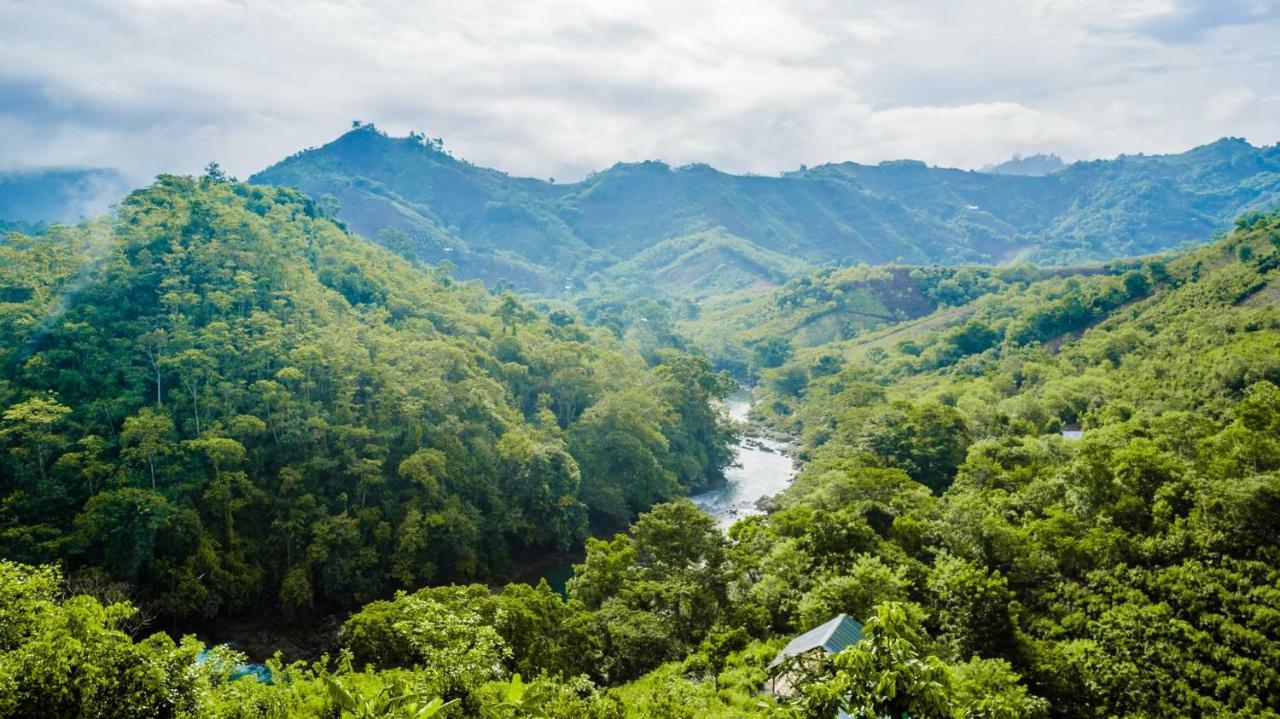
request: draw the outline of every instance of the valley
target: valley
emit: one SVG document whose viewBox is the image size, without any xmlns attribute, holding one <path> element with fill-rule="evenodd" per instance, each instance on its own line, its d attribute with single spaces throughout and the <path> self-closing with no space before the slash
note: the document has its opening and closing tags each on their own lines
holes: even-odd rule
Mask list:
<svg viewBox="0 0 1280 719">
<path fill-rule="evenodd" d="M 0 679 L 0 716 L 74 716 L 86 703 L 52 667 L 71 667 L 92 697 L 131 697 L 167 716 L 260 717 L 404 716 L 565 718 L 826 716 L 871 675 L 926 670 L 933 679 L 905 682 L 903 700 L 937 703 L 936 717 L 1174 715 L 1190 706 L 1210 716 L 1262 716 L 1275 701 L 1275 577 L 1280 415 L 1280 214 L 1243 211 L 1226 234 L 1175 250 L 1133 255 L 1122 241 L 1078 264 L 1001 263 L 966 251 L 929 264 L 795 258 L 714 227 L 652 244 L 581 239 L 595 219 L 568 224 L 563 247 L 527 234 L 524 250 L 589 280 L 516 293 L 517 241 L 485 282 L 388 232 L 369 242 L 326 197 L 229 178 L 212 168 L 204 177 L 164 176 L 124 198 L 114 213 L 71 224 L 21 225 L 0 243 Z M 865 637 L 826 661 L 789 696 L 764 690 L 778 675 L 773 659 L 788 639 L 845 613 Z M 480 243 L 444 226 L 441 243 L 482 266 Z M 486 175 L 506 191 L 551 198 L 550 188 Z M 364 128 L 343 143 L 401 144 Z M 557 186 L 557 202 L 586 201 L 585 187 Z M 654 177 L 712 171 L 639 168 Z M 122 684 L 141 665 L 147 679 Z"/>
<path fill-rule="evenodd" d="M 86 0 L 0 3 L 0 719 L 1280 719 L 1280 52 L 1280 0 L 793 2 L 509 2 Z"/>
</svg>

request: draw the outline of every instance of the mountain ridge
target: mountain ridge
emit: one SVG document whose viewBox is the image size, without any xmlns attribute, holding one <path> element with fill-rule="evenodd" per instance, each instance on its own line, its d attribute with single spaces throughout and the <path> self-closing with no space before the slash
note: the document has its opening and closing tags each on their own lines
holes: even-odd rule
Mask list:
<svg viewBox="0 0 1280 719">
<path fill-rule="evenodd" d="M 321 147 L 302 151 L 251 176 L 250 182 L 296 187 L 318 199 L 331 195 L 336 216 L 355 231 L 382 244 L 397 244 L 420 260 L 454 263 L 461 277 L 510 282 L 521 289 L 549 293 L 587 289 L 624 261 L 657 244 L 717 229 L 763 250 L 814 265 L 829 263 L 999 264 L 1015 260 L 1064 265 L 1159 251 L 1203 240 L 1244 211 L 1268 207 L 1280 200 L 1280 146 L 1256 147 L 1238 138 L 1226 138 L 1174 155 L 1123 155 L 1112 160 L 1078 161 L 1046 175 L 1013 175 L 934 167 L 911 159 L 869 165 L 851 162 L 825 164 L 772 177 L 730 174 L 701 163 L 675 167 L 660 161 L 617 163 L 578 182 L 564 184 L 514 176 L 452 157 L 438 142 L 416 134 L 396 139 L 364 124 Z M 778 280 L 761 273 L 742 277 L 738 287 Z M 653 274 L 632 277 L 636 284 L 653 284 Z"/>
<path fill-rule="evenodd" d="M 978 170 L 985 173 L 1030 176 L 1042 176 L 1061 169 L 1068 165 L 1055 153 L 1038 153 L 1027 156 L 1016 154 L 1010 159 L 1002 162 L 984 166 Z"/>
</svg>

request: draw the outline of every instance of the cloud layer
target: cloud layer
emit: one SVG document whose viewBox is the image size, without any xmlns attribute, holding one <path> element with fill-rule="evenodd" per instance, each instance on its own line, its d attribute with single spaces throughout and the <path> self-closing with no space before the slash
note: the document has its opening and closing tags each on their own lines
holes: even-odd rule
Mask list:
<svg viewBox="0 0 1280 719">
<path fill-rule="evenodd" d="M 213 158 L 241 177 L 299 149 L 327 142 L 358 117 L 394 133 L 416 130 L 442 137 L 457 156 L 519 174 L 571 180 L 620 160 L 661 159 L 676 164 L 707 162 L 730 171 L 771 174 L 807 163 L 911 157 L 942 165 L 975 167 L 1019 153 L 1054 151 L 1070 159 L 1179 150 L 1230 134 L 1268 145 L 1280 137 L 1280 0 L 985 0 L 981 2 L 773 0 L 614 2 L 299 1 L 119 0 L 66 3 L 0 0 L 0 167 L 85 164 L 117 166 L 141 179 L 162 171 L 194 172 Z"/>
</svg>

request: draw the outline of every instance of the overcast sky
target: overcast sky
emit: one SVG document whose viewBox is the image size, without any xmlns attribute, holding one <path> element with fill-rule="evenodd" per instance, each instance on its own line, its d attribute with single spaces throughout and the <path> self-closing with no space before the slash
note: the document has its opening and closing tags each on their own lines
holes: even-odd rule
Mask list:
<svg viewBox="0 0 1280 719">
<path fill-rule="evenodd" d="M 725 170 L 772 174 L 806 164 L 912 157 L 943 166 L 975 167 L 1020 153 L 1052 151 L 1071 159 L 1181 150 L 1228 135 L 1270 145 L 1280 139 L 1280 0 L 925 0 L 830 2 L 804 0 L 507 2 L 480 0 L 353 2 L 106 0 L 101 2 L 0 0 L 0 168 L 84 164 L 120 167 L 140 178 L 164 171 L 192 173 L 214 158 L 241 178 L 299 149 L 328 142 L 358 118 L 400 135 L 412 129 L 443 138 L 454 155 L 517 174 L 571 180 L 619 161 L 659 159 L 675 164 L 705 161 Z"/>
</svg>

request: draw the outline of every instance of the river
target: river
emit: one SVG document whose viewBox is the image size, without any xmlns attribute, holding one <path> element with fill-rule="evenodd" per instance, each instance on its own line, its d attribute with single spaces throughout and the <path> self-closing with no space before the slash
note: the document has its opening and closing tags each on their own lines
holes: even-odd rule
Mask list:
<svg viewBox="0 0 1280 719">
<path fill-rule="evenodd" d="M 726 531 L 737 519 L 764 512 L 757 504 L 760 499 L 774 496 L 786 488 L 795 474 L 794 463 L 785 444 L 767 438 L 746 434 L 740 440 L 736 448 L 735 463 L 725 470 L 726 482 L 723 486 L 690 496 L 693 501 L 714 518 L 718 527 Z M 583 561 L 580 555 L 571 558 L 543 564 L 536 569 L 518 576 L 516 581 L 534 584 L 545 578 L 553 590 L 563 594 L 566 581 L 572 577 L 572 565 Z M 745 424 L 754 399 L 748 390 L 731 393 L 724 401 L 730 418 Z"/>
<path fill-rule="evenodd" d="M 787 487 L 795 473 L 794 463 L 783 444 L 767 438 L 744 435 L 737 446 L 735 465 L 725 471 L 727 483 L 722 487 L 694 495 L 690 498 L 716 520 L 718 526 L 725 530 L 741 517 L 764 512 L 756 505 L 760 499 L 774 496 Z M 728 396 L 725 402 L 730 418 L 745 423 L 752 404 L 752 395 L 747 391 L 739 391 Z"/>
</svg>

